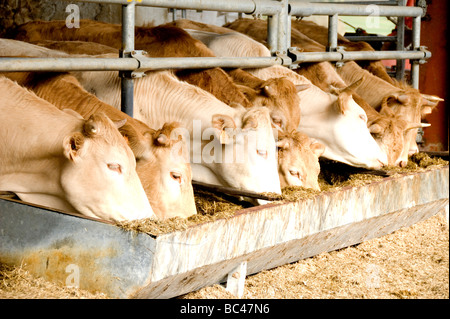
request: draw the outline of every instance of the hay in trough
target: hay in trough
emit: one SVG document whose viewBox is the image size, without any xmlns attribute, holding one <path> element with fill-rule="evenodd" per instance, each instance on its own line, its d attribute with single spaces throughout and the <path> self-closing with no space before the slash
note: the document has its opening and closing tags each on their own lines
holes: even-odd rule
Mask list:
<svg viewBox="0 0 450 319">
<path fill-rule="evenodd" d="M 263 194 L 277 198 L 276 203 L 294 202 L 311 198 L 323 192 L 337 191 L 344 187 L 356 187 L 383 180 L 386 177 L 390 177 L 400 174 L 419 172 L 448 165 L 449 162 L 437 157 L 431 157 L 425 153 L 419 153 L 410 157 L 406 167 L 386 167 L 381 170 L 369 170 L 353 167 L 337 162 L 326 160 L 321 161 L 321 171 L 319 175 L 319 183 L 321 191 L 294 186 L 286 187 L 282 190 L 282 195 L 272 194 Z M 235 197 L 220 193 L 207 191 L 194 188 L 194 193 L 197 210 L 197 214 L 185 219 L 178 217 L 162 220 L 151 220 L 149 219 L 118 223 L 117 225 L 126 230 L 146 233 L 151 235 L 156 236 L 175 231 L 181 231 L 191 226 L 234 216 L 236 212 L 251 206 L 248 202 L 240 201 Z"/>
<path fill-rule="evenodd" d="M 150 220 L 152 219 L 138 220 L 118 223 L 117 225 L 127 230 L 145 233 L 156 236 L 175 231 L 185 230 L 187 227 L 198 224 L 212 221 L 223 218 L 228 218 L 234 215 L 236 211 L 244 208 L 244 202 L 242 205 L 232 202 L 231 199 L 226 199 L 225 195 L 217 194 L 205 191 L 200 191 L 196 190 L 194 193 L 197 210 L 197 214 L 186 218 L 175 217 L 164 220 Z"/>
<path fill-rule="evenodd" d="M 36 278 L 23 268 L 20 266 L 15 267 L 0 263 L 0 299 L 104 299 L 108 297 L 102 293 L 93 293 L 73 287 L 68 287 L 61 284 L 52 283 L 41 278 Z"/>
</svg>

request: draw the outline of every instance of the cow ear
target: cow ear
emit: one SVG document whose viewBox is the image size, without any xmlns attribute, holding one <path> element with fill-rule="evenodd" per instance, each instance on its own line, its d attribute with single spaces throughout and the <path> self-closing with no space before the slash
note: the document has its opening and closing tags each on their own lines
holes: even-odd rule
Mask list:
<svg viewBox="0 0 450 319">
<path fill-rule="evenodd" d="M 295 87 L 298 93 L 299 92 L 305 90 L 311 87 L 311 84 L 298 84 L 300 85 L 295 85 Z"/>
<path fill-rule="evenodd" d="M 78 159 L 80 155 L 80 151 L 81 151 L 85 141 L 85 139 L 84 135 L 78 132 L 66 137 L 63 142 L 64 155 L 70 160 L 74 162 Z"/>
<path fill-rule="evenodd" d="M 338 98 L 336 102 L 337 103 L 336 108 L 337 106 L 337 111 L 342 114 L 345 114 L 345 112 L 348 108 L 348 106 L 349 102 L 352 97 L 351 95 L 346 92 L 343 92 L 338 95 Z"/>
<path fill-rule="evenodd" d="M 400 103 L 405 104 L 406 104 L 410 101 L 410 97 L 406 94 L 401 94 L 399 95 L 398 95 L 397 99 Z"/>
<path fill-rule="evenodd" d="M 253 116 L 246 117 L 243 122 L 242 128 L 245 129 L 256 129 L 258 126 L 258 122 L 255 116 L 251 115 Z"/>
<path fill-rule="evenodd" d="M 212 127 L 218 130 L 218 134 L 219 140 L 221 144 L 228 144 L 230 141 L 231 137 L 228 135 L 227 130 L 236 128 L 236 125 L 234 121 L 230 116 L 223 114 L 216 114 L 212 116 Z"/>
<path fill-rule="evenodd" d="M 422 108 L 421 115 L 424 116 L 428 114 L 431 114 L 433 109 L 431 106 L 423 106 Z"/>
<path fill-rule="evenodd" d="M 243 93 L 245 97 L 251 101 L 252 101 L 256 98 L 257 92 L 256 90 L 252 88 L 245 85 L 237 84 L 235 85 L 238 87 L 239 91 Z"/>
<path fill-rule="evenodd" d="M 371 134 L 379 134 L 383 132 L 383 131 L 382 127 L 378 124 L 372 124 L 371 126 L 370 124 L 369 130 Z"/>
<path fill-rule="evenodd" d="M 277 148 L 281 149 L 286 150 L 290 148 L 290 144 L 288 140 L 283 138 L 281 139 L 279 139 L 276 143 Z"/>
<path fill-rule="evenodd" d="M 286 125 L 286 119 L 284 115 L 279 112 L 275 111 L 272 111 L 271 114 L 271 118 L 272 126 L 278 128 L 282 130 L 284 130 Z"/>
<path fill-rule="evenodd" d="M 113 121 L 113 122 L 117 129 L 119 129 L 125 125 L 127 121 L 126 117 L 125 119 L 120 120 L 116 121 Z"/>
<path fill-rule="evenodd" d="M 317 142 L 313 142 L 310 144 L 310 148 L 313 153 L 318 157 L 322 156 L 325 150 L 325 145 L 322 144 Z"/>
<path fill-rule="evenodd" d="M 393 117 L 395 116 L 395 112 L 389 107 L 385 104 L 383 104 L 379 112 L 381 114 L 386 116 Z"/>
</svg>

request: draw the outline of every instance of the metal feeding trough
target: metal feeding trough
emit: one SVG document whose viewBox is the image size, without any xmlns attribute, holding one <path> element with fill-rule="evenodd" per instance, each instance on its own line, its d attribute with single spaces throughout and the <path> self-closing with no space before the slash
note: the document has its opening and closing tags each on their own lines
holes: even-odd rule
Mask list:
<svg viewBox="0 0 450 319">
<path fill-rule="evenodd" d="M 314 197 L 296 202 L 260 206 L 237 211 L 233 217 L 196 225 L 183 230 L 156 236 L 124 230 L 114 225 L 96 220 L 67 214 L 9 199 L 0 199 L 0 262 L 10 264 L 21 265 L 32 273 L 48 280 L 69 284 L 76 281 L 80 288 L 118 298 L 171 298 L 209 285 L 227 281 L 228 274 L 251 274 L 299 260 L 327 251 L 339 249 L 390 233 L 402 227 L 409 226 L 448 209 L 449 199 L 449 168 L 447 166 L 422 172 L 387 178 L 364 186 L 343 188 L 337 191 L 323 192 Z"/>
</svg>

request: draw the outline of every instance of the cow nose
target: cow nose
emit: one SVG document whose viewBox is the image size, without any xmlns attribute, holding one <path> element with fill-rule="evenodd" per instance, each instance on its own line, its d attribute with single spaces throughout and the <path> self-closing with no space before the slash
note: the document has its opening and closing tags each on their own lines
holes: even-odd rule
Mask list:
<svg viewBox="0 0 450 319">
<path fill-rule="evenodd" d="M 382 160 L 378 159 L 378 163 L 380 164 L 380 168 L 388 165 L 387 161 Z"/>
<path fill-rule="evenodd" d="M 407 166 L 407 161 L 401 160 L 398 164 L 401 168 L 402 166 L 402 168 Z"/>
</svg>

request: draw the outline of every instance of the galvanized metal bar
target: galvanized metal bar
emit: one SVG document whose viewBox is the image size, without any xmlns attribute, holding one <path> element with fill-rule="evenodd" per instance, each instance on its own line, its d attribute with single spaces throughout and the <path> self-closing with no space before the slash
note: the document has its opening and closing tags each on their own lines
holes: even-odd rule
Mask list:
<svg viewBox="0 0 450 319">
<path fill-rule="evenodd" d="M 292 17 L 288 12 L 287 14 L 287 35 L 286 39 L 287 43 L 287 48 L 291 47 L 291 31 L 292 27 L 291 20 L 292 22 Z M 289 12 L 289 8 L 288 6 L 288 10 Z"/>
<path fill-rule="evenodd" d="M 335 3 L 309 3 L 309 2 L 290 0 L 290 14 L 293 16 L 327 15 L 329 16 L 335 14 L 353 16 L 369 16 L 373 14 L 372 10 L 368 9 L 368 5 L 354 5 Z M 421 16 L 423 12 L 423 9 L 418 7 L 390 6 L 385 6 L 381 5 L 377 7 L 377 15 L 380 16 L 414 17 Z"/>
<path fill-rule="evenodd" d="M 294 64 L 305 62 L 337 61 L 364 60 L 381 60 L 404 59 L 422 59 L 426 56 L 424 52 L 416 51 L 355 51 L 333 52 L 300 52 L 292 49 L 287 53 L 292 59 Z"/>
<path fill-rule="evenodd" d="M 122 6 L 122 48 L 120 52 L 120 58 L 127 58 L 131 56 L 131 52 L 134 50 L 135 36 L 135 1 L 130 3 Z M 131 72 L 120 72 L 121 80 L 121 111 L 125 113 L 131 117 L 133 117 L 133 102 L 134 86 L 133 79 L 131 76 Z"/>
<path fill-rule="evenodd" d="M 337 14 L 333 14 L 335 15 L 330 15 L 328 19 L 328 42 L 327 51 L 331 52 L 336 50 L 338 43 L 338 35 L 337 37 L 338 31 L 338 23 L 339 19 Z"/>
<path fill-rule="evenodd" d="M 420 50 L 420 35 L 421 21 L 421 17 L 414 17 L 413 20 L 412 41 L 412 49 L 415 50 Z M 419 89 L 419 70 L 420 62 L 421 61 L 417 60 L 416 61 L 412 61 L 411 66 L 411 83 L 413 88 L 418 89 Z"/>
<path fill-rule="evenodd" d="M 351 60 L 381 60 L 402 59 L 413 59 L 417 58 L 421 59 L 426 56 L 425 52 L 417 51 L 351 51 L 349 52 L 344 52 L 342 60 L 346 61 Z"/>
<path fill-rule="evenodd" d="M 223 67 L 234 68 L 238 67 L 245 68 L 253 68 L 270 66 L 283 63 L 280 58 L 273 57 L 237 58 L 215 57 L 197 57 L 175 58 L 151 58 L 143 57 L 138 59 L 134 58 L 0 58 L 0 72 L 12 72 L 16 71 L 20 72 L 29 71 L 53 71 L 57 72 L 72 71 L 115 71 L 119 70 L 124 71 L 129 71 L 145 69 L 152 70 L 177 69 L 187 69 L 202 68 Z"/>
<path fill-rule="evenodd" d="M 278 21 L 279 17 L 278 15 L 268 16 L 267 31 L 267 41 L 268 47 L 271 53 L 274 54 L 278 49 L 277 35 L 278 33 Z"/>
<path fill-rule="evenodd" d="M 276 64 L 282 64 L 281 58 L 273 57 L 236 58 L 220 57 L 198 57 L 176 58 L 150 58 L 142 56 L 143 57 L 139 57 L 140 65 L 140 70 L 153 70 L 176 69 L 184 69 L 207 68 L 217 67 L 226 68 L 255 68 L 272 66 Z"/>
<path fill-rule="evenodd" d="M 288 13 L 288 1 L 286 0 L 278 0 L 281 4 L 281 10 L 278 15 L 278 19 L 277 40 L 277 51 L 287 53 L 288 43 L 287 38 L 289 37 L 290 39 L 290 29 L 288 29 L 288 17 L 290 17 Z"/>
<path fill-rule="evenodd" d="M 418 50 L 420 47 L 420 39 L 421 33 L 420 35 L 421 23 L 421 17 L 415 17 L 413 20 L 412 40 L 412 49 L 414 50 Z"/>
<path fill-rule="evenodd" d="M 172 15 L 172 20 L 175 21 L 177 20 L 177 9 L 173 8 L 171 9 Z"/>
<path fill-rule="evenodd" d="M 397 33 L 396 38 L 397 36 L 396 49 L 398 51 L 405 50 L 404 40 L 405 32 L 405 17 L 398 17 L 396 27 L 397 25 Z M 398 81 L 400 81 L 404 78 L 405 72 L 405 64 L 406 66 L 405 60 L 399 59 L 397 59 L 396 64 L 396 76 L 395 76 Z M 397 5 L 403 6 L 407 5 L 406 4 L 406 0 L 399 0 Z"/>
<path fill-rule="evenodd" d="M 231 58 L 225 57 L 197 57 L 175 58 L 156 58 L 140 57 L 139 60 L 134 58 L 20 58 L 0 58 L 0 72 L 45 71 L 110 71 L 114 70 L 131 71 L 175 69 L 187 69 L 202 68 L 223 67 L 234 68 L 238 67 L 245 68 L 251 68 L 266 67 L 284 63 L 281 59 L 277 57 Z M 301 52 L 293 50 L 288 50 L 288 54 L 294 58 L 294 63 L 309 62 L 332 61 L 364 60 L 407 59 L 427 59 L 426 52 L 422 51 L 363 51 L 341 52 Z"/>
<path fill-rule="evenodd" d="M 29 71 L 53 71 L 57 72 L 72 71 L 124 71 L 137 69 L 139 66 L 139 61 L 133 58 L 0 58 L 0 72 Z"/>
</svg>

